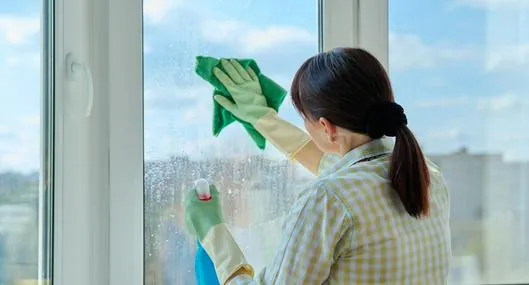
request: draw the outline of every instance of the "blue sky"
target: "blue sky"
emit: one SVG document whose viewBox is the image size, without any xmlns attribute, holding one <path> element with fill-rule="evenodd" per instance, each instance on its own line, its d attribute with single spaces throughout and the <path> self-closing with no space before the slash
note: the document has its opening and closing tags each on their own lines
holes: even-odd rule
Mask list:
<svg viewBox="0 0 529 285">
<path fill-rule="evenodd" d="M 529 2 L 513 0 L 400 0 L 390 2 L 390 74 L 398 101 L 406 108 L 411 126 L 428 153 L 447 153 L 464 146 L 475 152 L 501 152 L 509 159 L 529 159 L 529 102 L 527 77 L 529 65 Z M 235 0 L 145 0 L 145 130 L 147 158 L 163 158 L 173 154 L 188 154 L 194 157 L 226 155 L 242 157 L 258 151 L 239 126 L 232 126 L 215 139 L 211 134 L 211 88 L 194 74 L 194 56 L 201 55 L 256 58 L 264 73 L 288 88 L 291 77 L 303 60 L 317 52 L 317 23 L 316 4 L 308 6 L 306 0 L 279 1 Z M 40 86 L 39 53 L 40 0 L 10 1 L 0 7 L 0 99 L 0 169 L 30 170 L 38 167 Z M 281 110 L 282 115 L 300 125 L 300 120 L 287 101 Z M 270 148 L 266 155 L 277 156 Z"/>
<path fill-rule="evenodd" d="M 0 156 L 0 170 L 12 169 L 25 171 L 38 168 L 39 162 L 39 141 L 40 71 L 39 66 L 40 40 L 39 36 L 40 20 L 40 1 L 33 0 L 29 1 L 9 1 L 0 6 L 0 98 Z"/>
</svg>

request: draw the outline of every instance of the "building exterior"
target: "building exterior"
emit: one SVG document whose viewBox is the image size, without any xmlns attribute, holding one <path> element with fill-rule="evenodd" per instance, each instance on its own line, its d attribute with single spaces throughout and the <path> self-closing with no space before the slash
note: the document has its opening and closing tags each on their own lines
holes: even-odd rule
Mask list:
<svg viewBox="0 0 529 285">
<path fill-rule="evenodd" d="M 8 260 L 7 261 L 6 250 L 6 240 L 5 236 L 1 231 L 0 233 L 0 285 L 8 285 L 9 283 L 8 276 L 6 268 Z"/>
<path fill-rule="evenodd" d="M 529 214 L 528 210 L 529 200 L 529 162 L 506 162 L 500 154 L 471 154 L 465 148 L 457 152 L 446 155 L 429 156 L 442 169 L 451 194 L 451 223 L 454 264 L 452 274 L 464 276 L 462 280 L 479 283 L 498 283 L 528 281 L 529 275 L 526 271 L 529 266 Z"/>
</svg>

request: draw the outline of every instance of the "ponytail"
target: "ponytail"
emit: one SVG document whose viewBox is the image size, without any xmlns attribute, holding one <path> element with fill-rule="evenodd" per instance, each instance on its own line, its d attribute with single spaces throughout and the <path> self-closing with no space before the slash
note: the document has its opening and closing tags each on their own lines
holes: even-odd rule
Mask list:
<svg viewBox="0 0 529 285">
<path fill-rule="evenodd" d="M 389 173 L 392 186 L 400 198 L 408 214 L 416 218 L 429 215 L 429 192 L 430 178 L 428 168 L 426 164 L 425 158 L 418 143 L 410 129 L 405 125 L 401 125 L 396 130 L 396 140 L 391 160 Z"/>
</svg>

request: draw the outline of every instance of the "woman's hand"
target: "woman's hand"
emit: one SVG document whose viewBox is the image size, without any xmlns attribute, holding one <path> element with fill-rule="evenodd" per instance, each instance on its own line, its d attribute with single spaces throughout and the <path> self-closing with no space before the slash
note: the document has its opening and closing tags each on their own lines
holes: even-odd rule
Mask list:
<svg viewBox="0 0 529 285">
<path fill-rule="evenodd" d="M 206 201 L 200 200 L 194 189 L 187 192 L 185 200 L 185 222 L 187 231 L 201 242 L 208 232 L 216 225 L 223 223 L 224 219 L 222 209 L 221 202 L 219 198 L 219 193 L 214 185 L 210 185 L 210 189 L 211 199 Z"/>
<path fill-rule="evenodd" d="M 243 254 L 224 222 L 221 203 L 217 189 L 210 183 L 210 189 L 211 199 L 207 201 L 200 200 L 194 189 L 188 192 L 185 199 L 185 222 L 187 230 L 193 236 L 198 239 L 201 245 L 213 263 L 218 278 L 221 284 L 225 284 L 232 276 L 236 272 L 243 270 L 253 276 L 253 269 L 246 261 Z"/>
<path fill-rule="evenodd" d="M 258 132 L 290 159 L 295 159 L 311 172 L 317 175 L 319 164 L 323 154 L 311 140 L 309 136 L 303 131 L 279 117 L 274 109 L 268 107 L 260 85 L 259 80 L 251 68 L 245 70 L 237 61 L 233 60 L 227 61 L 222 59 L 221 63 L 226 72 L 216 68 L 213 71 L 218 80 L 223 84 L 234 99 L 235 103 L 223 96 L 218 95 L 214 97 L 216 102 L 240 119 L 253 125 Z"/>
<path fill-rule="evenodd" d="M 250 68 L 246 69 L 235 60 L 220 60 L 225 72 L 218 68 L 213 68 L 213 73 L 217 78 L 226 88 L 233 98 L 234 103 L 224 96 L 218 95 L 214 97 L 215 101 L 234 115 L 240 119 L 253 125 L 258 120 L 269 112 L 275 112 L 272 108 L 268 107 L 266 99 L 263 94 L 259 80 L 254 71 Z"/>
</svg>

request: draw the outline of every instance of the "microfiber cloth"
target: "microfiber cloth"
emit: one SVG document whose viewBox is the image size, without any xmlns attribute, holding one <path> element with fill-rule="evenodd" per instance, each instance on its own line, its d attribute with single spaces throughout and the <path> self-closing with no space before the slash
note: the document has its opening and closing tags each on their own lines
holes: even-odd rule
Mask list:
<svg viewBox="0 0 529 285">
<path fill-rule="evenodd" d="M 287 93 L 286 90 L 270 79 L 262 74 L 255 60 L 251 59 L 236 59 L 245 69 L 249 67 L 255 72 L 259 79 L 260 85 L 269 107 L 277 111 L 284 100 Z M 252 125 L 237 118 L 214 100 L 213 121 L 213 135 L 218 136 L 223 129 L 234 121 L 239 121 L 260 149 L 264 149 L 266 144 L 266 140 Z M 219 60 L 211 57 L 199 56 L 196 59 L 196 73 L 202 78 L 214 86 L 213 96 L 218 95 L 224 96 L 234 102 L 232 97 L 220 81 L 219 82 L 213 73 L 213 68 L 216 67 L 224 71 Z"/>
</svg>

